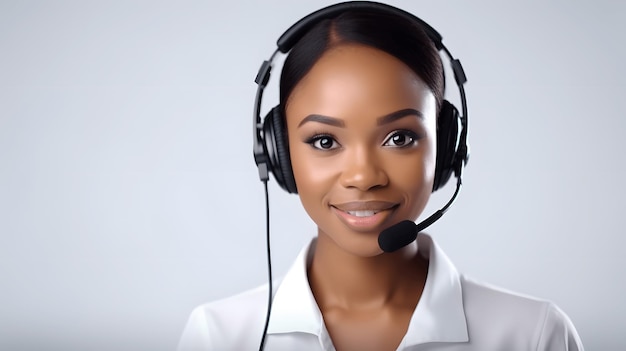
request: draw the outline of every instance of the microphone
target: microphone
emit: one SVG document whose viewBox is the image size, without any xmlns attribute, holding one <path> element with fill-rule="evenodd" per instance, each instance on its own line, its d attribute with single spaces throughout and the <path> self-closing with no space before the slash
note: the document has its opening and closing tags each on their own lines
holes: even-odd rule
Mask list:
<svg viewBox="0 0 626 351">
<path fill-rule="evenodd" d="M 458 194 L 462 184 L 461 177 L 457 177 L 457 182 L 456 189 L 453 195 L 446 205 L 418 224 L 416 224 L 410 220 L 404 220 L 383 230 L 379 235 L 378 239 L 379 247 L 385 252 L 390 253 L 398 250 L 412 243 L 417 237 L 418 233 L 427 228 L 441 218 L 455 200 Z"/>
<path fill-rule="evenodd" d="M 380 233 L 378 238 L 379 246 L 384 252 L 393 252 L 401 248 L 406 246 L 412 242 L 417 238 L 418 233 L 425 229 L 442 217 L 444 212 L 439 210 L 425 220 L 416 225 L 413 221 L 408 220 L 404 220 L 384 230 Z"/>
<path fill-rule="evenodd" d="M 385 252 L 390 253 L 408 245 L 416 239 L 418 233 L 417 226 L 413 221 L 408 220 L 404 220 L 382 231 L 379 235 L 378 239 L 379 247 Z"/>
</svg>

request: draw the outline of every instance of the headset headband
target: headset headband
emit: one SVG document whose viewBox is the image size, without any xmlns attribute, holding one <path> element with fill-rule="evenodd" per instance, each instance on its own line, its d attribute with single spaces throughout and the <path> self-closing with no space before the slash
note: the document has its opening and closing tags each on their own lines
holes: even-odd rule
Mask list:
<svg viewBox="0 0 626 351">
<path fill-rule="evenodd" d="M 352 1 L 331 5 L 311 13 L 294 24 L 281 35 L 277 41 L 278 50 L 282 53 L 287 53 L 303 35 L 311 29 L 316 24 L 325 19 L 330 19 L 335 17 L 344 12 L 352 10 L 363 11 L 367 10 L 394 15 L 400 15 L 414 22 L 418 23 L 435 45 L 438 51 L 443 48 L 442 37 L 436 30 L 424 21 L 412 14 L 403 10 L 384 4 L 368 1 Z"/>
</svg>

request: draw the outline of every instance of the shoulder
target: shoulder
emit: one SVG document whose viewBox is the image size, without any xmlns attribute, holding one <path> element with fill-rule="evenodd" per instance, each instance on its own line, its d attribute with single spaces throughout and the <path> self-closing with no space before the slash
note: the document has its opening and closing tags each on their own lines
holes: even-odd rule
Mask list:
<svg viewBox="0 0 626 351">
<path fill-rule="evenodd" d="M 267 284 L 233 296 L 197 306 L 191 313 L 179 342 L 178 351 L 215 350 L 238 350 L 258 348 L 261 338 L 267 310 L 268 290 Z"/>
<path fill-rule="evenodd" d="M 514 346 L 518 349 L 539 350 L 567 350 L 574 351 L 583 350 L 582 344 L 574 326 L 566 314 L 553 303 L 549 301 L 513 292 L 487 284 L 483 283 L 461 276 L 463 296 L 463 302 L 471 341 L 501 349 Z"/>
</svg>

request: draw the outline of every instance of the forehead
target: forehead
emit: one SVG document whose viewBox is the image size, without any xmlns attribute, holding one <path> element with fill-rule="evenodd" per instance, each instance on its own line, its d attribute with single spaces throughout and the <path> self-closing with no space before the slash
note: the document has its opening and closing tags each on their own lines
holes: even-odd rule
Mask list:
<svg viewBox="0 0 626 351">
<path fill-rule="evenodd" d="M 287 101 L 286 108 L 288 123 L 299 120 L 311 113 L 317 113 L 340 117 L 348 114 L 380 116 L 402 108 L 414 108 L 422 112 L 428 112 L 431 104 L 435 104 L 434 96 L 422 80 L 406 65 L 398 59 L 380 50 L 362 45 L 341 45 L 326 52 L 296 86 Z"/>
</svg>

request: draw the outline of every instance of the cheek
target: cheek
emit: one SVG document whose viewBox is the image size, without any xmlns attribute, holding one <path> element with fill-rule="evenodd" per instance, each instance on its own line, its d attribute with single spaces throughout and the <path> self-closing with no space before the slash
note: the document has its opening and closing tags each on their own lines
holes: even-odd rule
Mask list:
<svg viewBox="0 0 626 351">
<path fill-rule="evenodd" d="M 342 229 L 338 226 L 337 219 L 331 213 L 329 205 L 331 201 L 332 194 L 337 193 L 338 187 L 338 180 L 341 174 L 341 163 L 337 162 L 338 158 L 319 156 L 309 145 L 297 140 L 290 143 L 290 152 L 292 160 L 292 167 L 300 201 L 304 209 L 310 218 L 320 230 L 326 233 L 336 233 Z"/>
<path fill-rule="evenodd" d="M 319 204 L 324 201 L 328 192 L 332 189 L 338 171 L 330 158 L 315 156 L 311 146 L 290 136 L 290 154 L 293 172 L 300 199 L 309 215 L 313 204 Z"/>
<path fill-rule="evenodd" d="M 395 187 L 403 193 L 407 204 L 405 217 L 415 219 L 421 214 L 431 195 L 434 179 L 436 158 L 435 160 L 434 142 L 431 140 L 422 148 L 421 152 L 413 157 L 402 160 L 396 160 L 388 167 L 394 171 L 390 173 L 391 180 Z"/>
</svg>

